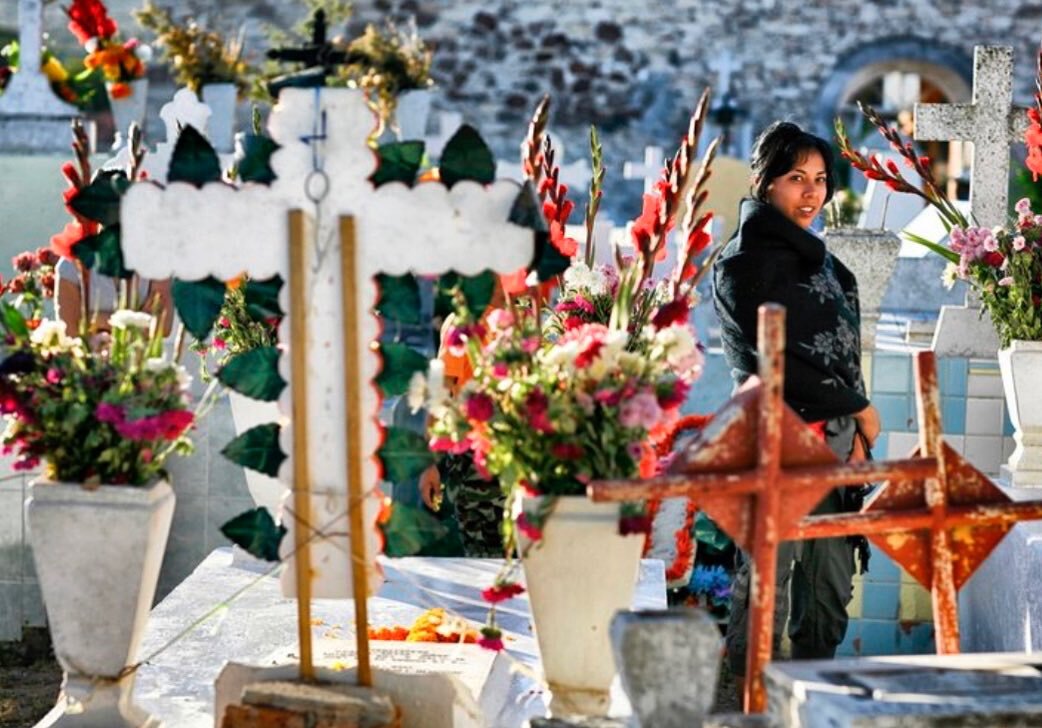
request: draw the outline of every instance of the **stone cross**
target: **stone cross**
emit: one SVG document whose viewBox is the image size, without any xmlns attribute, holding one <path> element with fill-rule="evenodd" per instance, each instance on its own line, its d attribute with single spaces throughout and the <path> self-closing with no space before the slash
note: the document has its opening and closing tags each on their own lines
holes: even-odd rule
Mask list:
<svg viewBox="0 0 1042 728">
<path fill-rule="evenodd" d="M 645 148 L 643 162 L 625 162 L 623 168 L 623 179 L 642 179 L 645 193 L 649 194 L 653 192 L 655 183 L 661 178 L 665 162 L 664 151 L 660 146 L 649 146 Z"/>
<path fill-rule="evenodd" d="M 0 149 L 39 151 L 65 151 L 69 145 L 68 124 L 80 113 L 75 107 L 62 101 L 54 95 L 47 77 L 41 72 L 40 59 L 42 44 L 43 0 L 19 0 L 19 27 L 20 67 L 12 77 L 0 100 Z"/>
<path fill-rule="evenodd" d="M 715 89 L 715 94 L 720 98 L 726 97 L 730 89 L 730 85 L 731 77 L 733 72 L 741 69 L 741 65 L 728 50 L 714 57 L 708 64 L 709 69 L 717 73 L 719 79 Z"/>
<path fill-rule="evenodd" d="M 377 124 L 360 91 L 328 88 L 288 88 L 283 90 L 267 124 L 272 137 L 281 146 L 270 161 L 277 178 L 270 186 L 246 185 L 241 191 L 219 182 L 198 189 L 187 183 L 132 185 L 121 207 L 122 241 L 127 265 L 146 278 L 197 280 L 212 276 L 225 281 L 245 273 L 260 279 L 280 275 L 291 282 L 289 295 L 283 290 L 281 307 L 288 313 L 278 334 L 290 347 L 279 361 L 280 374 L 290 384 L 279 401 L 283 414 L 294 414 L 291 427 L 282 429 L 282 451 L 294 453 L 280 466 L 280 480 L 296 489 L 289 538 L 283 539 L 282 558 L 294 557 L 283 575 L 283 593 L 300 596 L 302 669 L 305 663 L 303 642 L 311 637 L 304 603 L 309 592 L 321 598 L 356 598 L 356 616 L 364 614 L 365 596 L 352 581 L 363 574 L 371 592 L 379 586 L 377 517 L 382 500 L 379 493 L 380 395 L 373 383 L 382 363 L 372 344 L 380 335 L 380 322 L 372 312 L 378 294 L 376 274 L 437 273 L 453 269 L 467 276 L 488 269 L 509 273 L 530 263 L 534 251 L 533 232 L 506 222 L 520 187 L 505 180 L 486 186 L 464 180 L 449 189 L 439 183 L 373 187 L 369 180 L 377 162 L 366 140 Z M 352 560 L 359 549 L 365 552 L 364 569 L 353 569 Z M 358 631 L 360 660 L 366 628 L 364 618 Z M 349 513 L 364 523 L 364 528 L 347 526 Z M 314 556 L 297 564 L 302 548 Z M 357 255 L 340 254 L 356 243 Z M 365 541 L 347 545 L 347 534 Z M 345 367 L 358 367 L 356 377 Z"/>
<path fill-rule="evenodd" d="M 977 225 L 988 228 L 1007 224 L 1008 210 L 1010 145 L 1022 142 L 1028 122 L 1025 109 L 1012 105 L 1013 49 L 1007 46 L 976 46 L 974 53 L 974 76 L 971 104 L 915 104 L 915 139 L 927 141 L 969 141 L 975 145 L 970 188 L 971 213 Z"/>
</svg>

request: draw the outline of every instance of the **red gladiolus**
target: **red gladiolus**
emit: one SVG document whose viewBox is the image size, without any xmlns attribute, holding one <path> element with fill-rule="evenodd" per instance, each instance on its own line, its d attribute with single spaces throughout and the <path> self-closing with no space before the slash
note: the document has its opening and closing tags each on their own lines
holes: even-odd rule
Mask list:
<svg viewBox="0 0 1042 728">
<path fill-rule="evenodd" d="M 1032 173 L 1034 181 L 1038 181 L 1039 176 L 1042 172 L 1042 117 L 1038 108 L 1028 109 L 1029 125 L 1025 135 L 1025 142 L 1028 152 L 1025 164 Z"/>
<path fill-rule="evenodd" d="M 52 236 L 50 242 L 51 250 L 60 257 L 75 261 L 76 257 L 73 251 L 73 247 L 87 237 L 93 234 L 93 224 L 85 225 L 77 221 L 67 223 L 62 232 Z"/>
<path fill-rule="evenodd" d="M 108 15 L 105 5 L 99 0 L 74 0 L 66 11 L 70 20 L 68 27 L 82 45 L 92 38 L 110 38 L 117 32 L 117 25 Z"/>
<path fill-rule="evenodd" d="M 652 318 L 651 322 L 656 330 L 661 330 L 677 323 L 684 323 L 688 320 L 689 312 L 688 301 L 679 298 L 661 306 Z"/>
<path fill-rule="evenodd" d="M 525 589 L 519 584 L 515 582 L 506 582 L 502 583 L 497 583 L 490 587 L 482 591 L 482 598 L 487 602 L 495 604 L 508 600 L 524 593 Z"/>
</svg>

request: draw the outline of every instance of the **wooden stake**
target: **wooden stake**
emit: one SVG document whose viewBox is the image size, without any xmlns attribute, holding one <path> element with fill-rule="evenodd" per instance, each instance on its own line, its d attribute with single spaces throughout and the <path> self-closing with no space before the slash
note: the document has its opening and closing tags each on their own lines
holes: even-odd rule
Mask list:
<svg viewBox="0 0 1042 728">
<path fill-rule="evenodd" d="M 357 671 L 358 685 L 372 687 L 372 679 L 369 650 L 367 606 L 368 588 L 367 572 L 368 559 L 366 554 L 362 454 L 362 424 L 364 420 L 359 389 L 362 384 L 358 350 L 359 320 L 358 289 L 363 287 L 357 277 L 355 223 L 353 216 L 340 217 L 341 276 L 345 395 L 345 449 L 347 456 L 347 487 L 352 579 L 355 607 L 356 640 L 358 664 Z"/>
<path fill-rule="evenodd" d="M 308 461 L 307 394 L 307 305 L 306 286 L 308 223 L 304 211 L 292 210 L 289 214 L 290 242 L 289 250 L 290 266 L 290 304 L 293 455 L 294 552 L 298 618 L 298 636 L 300 656 L 300 679 L 309 683 L 314 681 L 314 670 L 311 633 L 311 577 L 310 540 L 311 515 L 310 500 L 310 477 Z"/>
</svg>

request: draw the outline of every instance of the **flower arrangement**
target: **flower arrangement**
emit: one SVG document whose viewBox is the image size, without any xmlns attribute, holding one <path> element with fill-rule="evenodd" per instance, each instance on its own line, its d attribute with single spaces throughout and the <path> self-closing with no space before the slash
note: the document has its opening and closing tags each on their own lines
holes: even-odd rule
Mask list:
<svg viewBox="0 0 1042 728">
<path fill-rule="evenodd" d="M 110 17 L 104 4 L 99 0 L 73 0 L 66 12 L 69 18 L 68 27 L 87 52 L 84 64 L 86 68 L 92 70 L 99 69 L 109 86 L 109 93 L 114 100 L 129 97 L 133 91 L 130 82 L 144 77 L 147 63 L 151 60 L 151 49 L 134 38 L 126 41 L 119 40 L 117 23 Z"/>
<path fill-rule="evenodd" d="M 732 594 L 732 584 L 731 577 L 723 566 L 718 565 L 710 566 L 699 564 L 694 569 L 687 587 L 686 605 L 702 607 L 719 620 L 726 620 L 730 611 L 730 602 Z"/>
<path fill-rule="evenodd" d="M 278 342 L 278 328 L 281 316 L 277 302 L 278 292 L 281 286 L 281 278 L 268 281 L 254 281 L 243 275 L 238 278 L 228 282 L 220 312 L 214 323 L 212 335 L 209 341 L 195 341 L 190 347 L 203 358 L 212 355 L 218 368 L 225 365 L 233 358 L 263 347 L 275 347 Z M 209 377 L 209 370 L 204 366 L 201 370 L 204 381 Z"/>
<path fill-rule="evenodd" d="M 47 78 L 51 85 L 52 91 L 61 99 L 82 109 L 88 109 L 95 95 L 96 89 L 92 78 L 93 74 L 90 70 L 80 69 L 72 69 L 48 48 L 44 47 L 41 51 L 40 65 L 41 71 Z M 0 91 L 2 91 L 20 66 L 20 46 L 17 40 L 12 40 L 0 49 Z"/>
<path fill-rule="evenodd" d="M 227 39 L 218 31 L 202 27 L 196 20 L 190 18 L 179 22 L 173 16 L 169 9 L 157 6 L 150 0 L 142 7 L 134 12 L 134 17 L 142 27 L 152 31 L 156 36 L 156 44 L 161 50 L 164 59 L 171 64 L 176 82 L 199 93 L 203 85 L 214 83 L 234 83 L 241 94 L 247 88 L 249 69 L 243 57 L 243 33 L 232 39 Z"/>
<path fill-rule="evenodd" d="M 997 331 L 1002 347 L 1007 347 L 1015 339 L 1037 341 L 1042 339 L 1042 216 L 1034 213 L 1029 199 L 1021 199 L 1015 206 L 1016 218 L 1008 226 L 986 229 L 974 224 L 942 192 L 933 174 L 929 158 L 918 155 L 911 142 L 904 140 L 896 129 L 889 127 L 873 108 L 862 106 L 862 111 L 902 158 L 905 165 L 916 172 L 922 180 L 921 186 L 912 185 L 903 175 L 899 166 L 892 159 L 883 164 L 877 155 L 865 156 L 852 147 L 841 122 L 837 118 L 836 131 L 843 156 L 868 178 L 881 181 L 894 191 L 918 195 L 936 210 L 948 232 L 947 246 L 906 232 L 905 237 L 928 248 L 949 261 L 944 274 L 944 282 L 949 288 L 957 280 L 964 280 L 977 292 Z M 1029 149 L 1028 166 L 1035 174 L 1042 171 L 1042 91 L 1039 92 L 1026 139 Z"/>
<path fill-rule="evenodd" d="M 566 261 L 557 302 L 542 305 L 543 292 L 535 286 L 479 318 L 467 307 L 464 295 L 456 295 L 455 322 L 444 340 L 451 353 L 465 353 L 475 373 L 455 397 L 447 397 L 436 381 L 429 384 L 430 446 L 435 452 L 470 453 L 480 474 L 498 477 L 506 504 L 514 504 L 520 494 L 544 496 L 535 510 L 522 512 L 502 523 L 507 563 L 484 598 L 492 605 L 481 643 L 494 649 L 503 647 L 495 620 L 495 603 L 520 593 L 513 554 L 520 544 L 518 532 L 530 543 L 538 542 L 558 496 L 583 495 L 590 480 L 653 474 L 656 462 L 650 440 L 675 420 L 691 386 L 701 373 L 703 354 L 688 319 L 701 269 L 694 260 L 709 247 L 708 225 L 712 213 L 699 214 L 716 145 L 712 143 L 700 165 L 693 161 L 708 101 L 708 92 L 701 99 L 678 151 L 667 163 L 654 193 L 645 195 L 642 213 L 631 228 L 635 256 L 629 259 L 616 250 L 614 266 L 594 266 L 592 226 L 601 195 L 604 174 L 596 132 L 590 136 L 595 167 L 586 218 L 586 250 L 583 260 L 570 260 L 579 251 L 577 242 L 565 234 L 565 225 L 573 207 L 561 182 L 546 128 L 546 100 L 537 110 L 522 148 L 523 169 L 539 191 L 550 243 Z M 681 249 L 676 268 L 660 282 L 653 278 L 655 263 L 665 257 L 667 235 L 674 226 L 682 203 L 687 203 L 679 234 Z M 620 533 L 645 533 L 650 523 L 639 504 L 622 508 Z"/>
<path fill-rule="evenodd" d="M 470 627 L 466 619 L 446 614 L 444 608 L 435 608 L 424 611 L 409 628 L 401 625 L 367 628 L 370 640 L 389 641 L 454 643 L 477 643 L 479 639 L 479 632 Z"/>
<path fill-rule="evenodd" d="M 396 97 L 403 91 L 427 88 L 433 84 L 430 72 L 432 52 L 419 36 L 414 26 L 404 31 L 389 22 L 383 29 L 371 24 L 367 25 L 365 31 L 347 45 L 347 63 L 336 76 L 350 86 L 363 89 L 383 120 L 388 120 L 392 116 L 396 106 Z"/>
</svg>

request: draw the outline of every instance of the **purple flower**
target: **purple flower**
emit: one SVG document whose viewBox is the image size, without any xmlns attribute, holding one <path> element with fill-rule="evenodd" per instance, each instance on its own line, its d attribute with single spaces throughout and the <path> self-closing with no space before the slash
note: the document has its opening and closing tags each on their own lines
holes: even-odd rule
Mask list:
<svg viewBox="0 0 1042 728">
<path fill-rule="evenodd" d="M 640 427 L 649 430 L 657 424 L 662 415 L 662 410 L 654 394 L 647 390 L 643 390 L 621 403 L 619 421 L 626 428 Z"/>
</svg>

